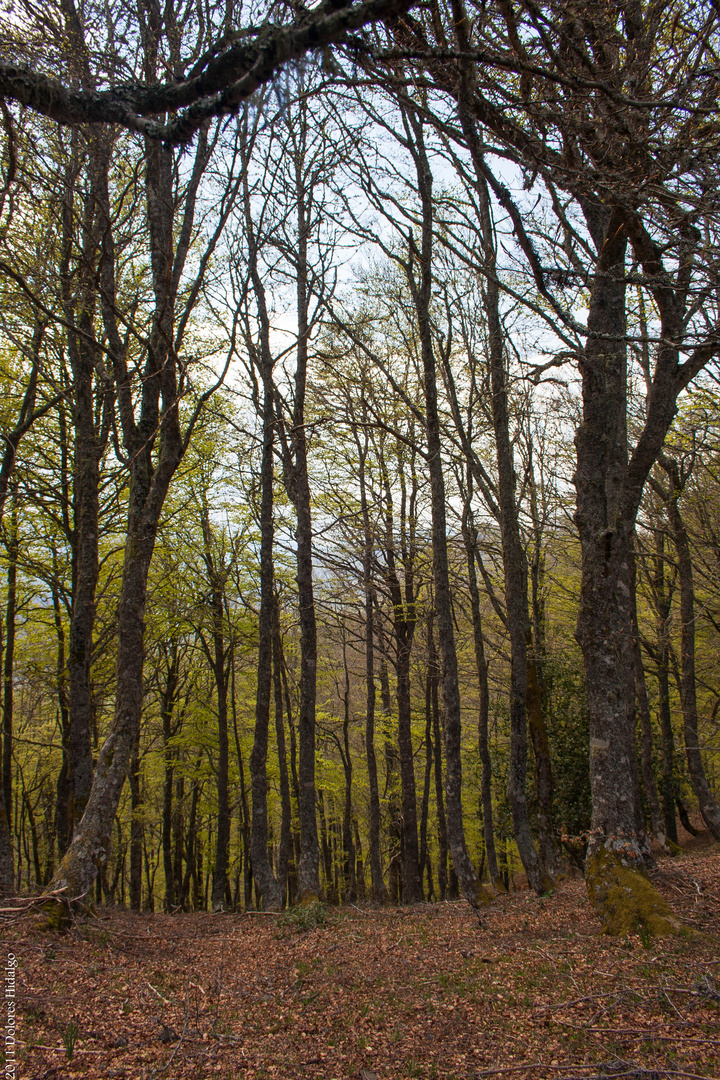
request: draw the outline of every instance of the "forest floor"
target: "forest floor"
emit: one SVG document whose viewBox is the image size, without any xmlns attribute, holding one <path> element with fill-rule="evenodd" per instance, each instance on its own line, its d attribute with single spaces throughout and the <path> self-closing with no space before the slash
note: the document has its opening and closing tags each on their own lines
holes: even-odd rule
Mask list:
<svg viewBox="0 0 720 1080">
<path fill-rule="evenodd" d="M 539 898 L 524 889 L 500 898 L 478 920 L 462 902 L 385 909 L 361 905 L 328 910 L 325 920 L 303 929 L 298 915 L 140 915 L 110 908 L 76 924 L 64 937 L 41 932 L 28 916 L 0 927 L 1 966 L 8 951 L 17 956 L 17 1080 L 63 1080 L 76 1077 L 140 1080 L 210 1077 L 292 1080 L 393 1080 L 406 1077 L 493 1080 L 591 1080 L 598 1077 L 720 1078 L 720 847 L 707 846 L 660 863 L 655 882 L 683 922 L 708 936 L 649 940 L 634 936 L 615 940 L 601 936 L 581 879 L 564 881 L 552 897 Z"/>
</svg>

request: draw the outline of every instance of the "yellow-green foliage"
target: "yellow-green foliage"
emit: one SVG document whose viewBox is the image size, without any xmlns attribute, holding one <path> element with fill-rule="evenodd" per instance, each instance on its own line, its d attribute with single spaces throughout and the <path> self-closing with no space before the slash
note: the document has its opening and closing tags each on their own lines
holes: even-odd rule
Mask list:
<svg viewBox="0 0 720 1080">
<path fill-rule="evenodd" d="M 636 932 L 643 932 L 655 936 L 665 936 L 682 932 L 684 927 L 673 917 L 667 904 L 660 894 L 642 873 L 623 864 L 618 856 L 601 849 L 587 860 L 586 877 L 589 899 L 602 923 L 604 933 L 615 935 Z"/>
</svg>

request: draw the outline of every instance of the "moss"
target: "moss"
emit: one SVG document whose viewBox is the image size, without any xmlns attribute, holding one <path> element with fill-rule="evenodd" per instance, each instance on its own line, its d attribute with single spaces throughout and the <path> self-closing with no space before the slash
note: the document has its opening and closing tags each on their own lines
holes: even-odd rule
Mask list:
<svg viewBox="0 0 720 1080">
<path fill-rule="evenodd" d="M 479 882 L 478 882 L 476 890 L 476 907 L 482 907 L 487 906 L 491 903 L 493 898 L 489 891 Z"/>
<path fill-rule="evenodd" d="M 307 906 L 321 903 L 320 898 L 316 892 L 308 891 L 303 893 L 299 901 L 299 906 Z"/>
<path fill-rule="evenodd" d="M 642 932 L 651 936 L 666 936 L 681 933 L 685 929 L 674 917 L 662 896 L 642 873 L 624 864 L 618 856 L 601 848 L 588 858 L 586 869 L 587 888 L 590 901 L 603 926 L 603 932 L 613 935 Z"/>
<path fill-rule="evenodd" d="M 683 854 L 683 850 L 680 846 L 669 839 L 666 840 L 666 845 L 669 852 L 672 857 L 675 857 Z"/>
<path fill-rule="evenodd" d="M 71 922 L 71 914 L 68 905 L 57 899 L 51 897 L 41 905 L 40 909 L 42 916 L 38 927 L 42 931 L 61 933 L 65 932 L 68 928 Z"/>
</svg>

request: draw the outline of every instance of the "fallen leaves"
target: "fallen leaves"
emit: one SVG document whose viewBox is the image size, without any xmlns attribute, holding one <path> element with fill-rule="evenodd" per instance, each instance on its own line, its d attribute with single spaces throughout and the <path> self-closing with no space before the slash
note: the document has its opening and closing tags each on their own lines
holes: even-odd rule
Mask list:
<svg viewBox="0 0 720 1080">
<path fill-rule="evenodd" d="M 541 900 L 525 891 L 503 896 L 485 913 L 482 927 L 462 902 L 394 909 L 351 906 L 329 912 L 324 924 L 295 930 L 291 923 L 229 915 L 138 915 L 109 910 L 74 927 L 65 938 L 42 935 L 20 920 L 5 928 L 6 941 L 19 958 L 17 978 L 21 1075 L 28 1080 L 51 1076 L 156 1080 L 216 1076 L 246 1080 L 395 1080 L 406 1077 L 454 1080 L 508 1075 L 509 1080 L 593 1080 L 597 1077 L 716 1077 L 720 1044 L 720 977 L 714 936 L 720 925 L 720 856 L 697 854 L 662 864 L 656 883 L 679 916 L 709 936 L 693 940 L 665 939 L 646 949 L 638 936 L 616 941 L 600 936 L 580 880 L 564 882 L 554 897 Z M 57 1033 L 71 1016 L 79 1029 L 71 1061 L 58 1043 Z"/>
</svg>

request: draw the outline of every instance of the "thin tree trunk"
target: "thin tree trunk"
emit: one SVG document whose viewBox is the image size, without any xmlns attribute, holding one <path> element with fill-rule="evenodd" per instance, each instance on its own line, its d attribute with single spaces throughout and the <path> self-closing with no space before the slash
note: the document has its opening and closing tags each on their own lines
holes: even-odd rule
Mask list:
<svg viewBox="0 0 720 1080">
<path fill-rule="evenodd" d="M 292 810 L 285 733 L 281 668 L 282 664 L 282 644 L 281 640 L 278 596 L 275 592 L 273 599 L 273 669 L 275 722 L 280 784 L 281 806 L 281 830 L 278 861 L 278 872 L 277 877 L 281 899 L 284 903 L 287 894 L 288 878 L 288 870 L 292 841 Z"/>
<path fill-rule="evenodd" d="M 631 600 L 632 606 L 633 656 L 633 668 L 635 691 L 635 698 L 640 719 L 641 743 L 641 752 L 640 759 L 643 784 L 650 814 L 652 832 L 658 842 L 663 849 L 667 848 L 667 843 L 658 793 L 653 770 L 652 757 L 652 724 L 643 663 L 637 617 L 635 559 L 633 550 L 631 571 L 632 579 Z"/>
<path fill-rule="evenodd" d="M 431 609 L 428 618 L 428 655 L 425 685 L 425 767 L 421 808 L 420 833 L 420 861 L 421 881 L 428 870 L 428 895 L 432 894 L 432 882 L 428 849 L 428 830 L 429 802 L 433 763 L 433 704 L 437 702 L 438 688 L 438 677 L 433 638 L 433 614 Z"/>
<path fill-rule="evenodd" d="M 478 202 L 485 290 L 485 313 L 487 318 L 492 416 L 497 464 L 498 505 L 502 547 L 506 606 L 511 658 L 510 687 L 510 762 L 508 794 L 516 843 L 531 888 L 540 893 L 552 887 L 552 881 L 542 867 L 532 837 L 527 801 L 527 638 L 529 626 L 527 584 L 527 562 L 520 534 L 517 511 L 515 475 L 509 421 L 507 376 L 504 352 L 504 336 L 500 313 L 500 292 L 497 272 L 494 231 L 482 150 L 476 126 L 469 107 L 472 75 L 467 67 L 460 88 L 458 107 L 462 127 L 473 161 Z M 463 5 L 457 0 L 453 8 L 456 13 L 455 33 L 460 47 L 467 48 L 467 28 L 462 19 L 457 22 Z"/>
<path fill-rule="evenodd" d="M 675 777 L 675 743 L 670 704 L 669 675 L 670 649 L 668 637 L 672 598 L 672 593 L 666 581 L 666 566 L 665 543 L 662 532 L 659 528 L 656 532 L 655 570 L 652 576 L 652 586 L 657 614 L 657 651 L 655 656 L 657 673 L 659 712 L 663 766 L 661 793 L 665 832 L 672 843 L 677 844 L 677 830 L 675 812 L 675 796 L 677 788 Z"/>
<path fill-rule="evenodd" d="M 250 762 L 252 789 L 252 825 L 251 846 L 254 877 L 264 910 L 280 910 L 282 903 L 281 887 L 274 874 L 268 855 L 267 760 L 273 662 L 273 630 L 274 584 L 273 551 L 274 536 L 273 505 L 274 408 L 271 370 L 272 362 L 269 356 L 267 314 L 261 318 L 263 333 L 261 369 L 263 381 L 263 444 L 261 466 L 260 547 L 260 607 L 258 623 L 258 657 L 254 739 Z M 264 306 L 264 295 L 257 301 Z"/>
<path fill-rule="evenodd" d="M 130 856 L 130 908 L 136 911 L 141 911 L 142 887 L 142 862 L 144 829 L 141 815 L 142 811 L 142 802 L 139 771 L 140 766 L 137 745 L 131 759 L 129 774 L 131 797 Z"/>
<path fill-rule="evenodd" d="M 163 735 L 164 770 L 162 824 L 162 853 L 165 884 L 165 910 L 170 912 L 176 905 L 175 885 L 175 873 L 173 865 L 173 837 L 172 833 L 173 817 L 173 797 L 175 753 L 169 742 L 172 736 L 172 717 L 177 698 L 177 692 L 179 661 L 179 651 L 176 643 L 171 643 L 166 681 L 162 691 L 160 707 Z"/>
<path fill-rule="evenodd" d="M 463 517 L 463 535 L 467 557 L 468 577 L 476 666 L 478 677 L 480 702 L 478 720 L 478 746 L 482 772 L 481 777 L 481 795 L 484 841 L 490 879 L 496 891 L 505 891 L 499 871 L 494 837 L 492 795 L 492 771 L 489 747 L 489 701 L 488 666 L 485 654 L 479 591 L 475 563 L 477 544 L 477 536 L 468 500 Z"/>
<path fill-rule="evenodd" d="M 54 831 L 60 857 L 66 851 L 71 839 L 70 831 L 72 764 L 70 742 L 70 728 L 64 624 L 63 623 L 58 586 L 53 585 L 52 592 L 54 621 L 57 639 L 57 650 L 56 673 L 62 749 L 62 761 L 56 785 L 56 794 L 54 824 Z M 57 563 L 56 555 L 53 551 L 54 570 Z"/>
<path fill-rule="evenodd" d="M 216 614 L 215 637 L 215 662 L 218 705 L 218 757 L 217 780 L 218 806 L 216 844 L 212 891 L 212 906 L 215 911 L 224 909 L 227 888 L 227 879 L 230 831 L 229 786 L 229 752 L 227 698 L 228 679 L 225 664 L 225 645 L 222 627 L 223 613 L 221 597 Z"/>
<path fill-rule="evenodd" d="M 353 771 L 349 737 L 350 717 L 350 675 L 347 659 L 347 645 L 343 634 L 343 659 L 344 679 L 343 702 L 343 742 L 341 754 L 345 780 L 345 791 L 342 832 L 343 842 L 345 888 L 344 902 L 353 902 L 357 897 L 357 888 L 355 858 L 355 849 L 352 828 L 353 815 L 352 794 L 352 775 Z"/>
<path fill-rule="evenodd" d="M 365 744 L 369 791 L 369 856 L 373 897 L 381 903 L 387 901 L 387 892 L 383 877 L 380 848 L 381 815 L 377 766 L 374 739 L 376 700 L 375 671 L 374 612 L 376 601 L 372 580 L 372 559 L 374 543 L 369 514 L 365 465 L 368 445 L 366 428 L 364 445 L 360 443 L 357 431 L 353 428 L 359 457 L 359 478 L 361 509 L 364 533 L 363 564 L 363 581 L 365 608 L 365 659 L 366 705 Z"/>
<path fill-rule="evenodd" d="M 412 261 L 408 260 L 408 277 L 417 315 L 422 358 L 426 429 L 431 498 L 433 568 L 440 651 L 442 656 L 443 694 L 445 710 L 446 791 L 447 833 L 453 866 L 465 898 L 473 907 L 489 901 L 490 897 L 479 881 L 466 848 L 462 807 L 461 716 L 457 658 L 453 621 L 447 543 L 446 500 L 437 394 L 437 381 L 430 312 L 433 280 L 432 271 L 433 221 L 432 175 L 426 154 L 421 121 L 408 111 L 406 130 L 414 136 L 408 142 L 415 161 L 422 212 L 421 250 L 411 252 L 419 257 L 420 275 L 418 281 L 412 269 Z"/>
<path fill-rule="evenodd" d="M 685 740 L 688 769 L 703 819 L 715 840 L 720 842 L 720 810 L 708 782 L 702 759 L 699 739 L 695 665 L 695 620 L 693 570 L 691 553 L 686 528 L 678 503 L 682 487 L 676 462 L 663 456 L 659 459 L 670 480 L 670 496 L 666 503 L 678 559 L 678 573 L 680 588 L 681 626 L 681 694 Z"/>
<path fill-rule="evenodd" d="M 14 706 L 14 666 L 16 631 L 17 591 L 18 533 L 17 490 L 14 486 L 12 496 L 12 506 L 9 530 L 6 538 L 7 560 L 7 585 L 5 627 L 5 647 L 3 665 L 3 696 L 2 719 L 3 750 L 2 757 L 2 791 L 9 830 L 12 830 L 13 790 L 12 758 Z"/>
</svg>

